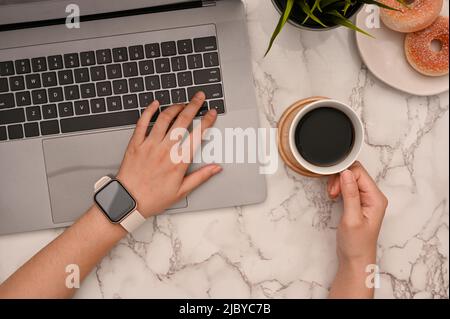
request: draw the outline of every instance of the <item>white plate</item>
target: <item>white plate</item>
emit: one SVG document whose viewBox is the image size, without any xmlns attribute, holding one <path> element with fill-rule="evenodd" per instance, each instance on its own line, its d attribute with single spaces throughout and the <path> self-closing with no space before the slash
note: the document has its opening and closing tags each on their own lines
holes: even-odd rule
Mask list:
<svg viewBox="0 0 450 319">
<path fill-rule="evenodd" d="M 371 12 L 368 5 L 359 12 L 356 21 L 358 27 L 366 31 L 376 38 L 374 39 L 356 31 L 356 41 L 362 59 L 370 71 L 379 79 L 389 85 L 399 90 L 415 95 L 426 96 L 438 94 L 449 90 L 449 76 L 431 77 L 420 74 L 410 66 L 406 59 L 404 51 L 404 41 L 405 35 L 391 30 L 386 27 L 380 22 L 380 28 L 368 28 L 365 23 L 366 19 Z M 447 10 L 443 9 L 444 13 Z"/>
</svg>

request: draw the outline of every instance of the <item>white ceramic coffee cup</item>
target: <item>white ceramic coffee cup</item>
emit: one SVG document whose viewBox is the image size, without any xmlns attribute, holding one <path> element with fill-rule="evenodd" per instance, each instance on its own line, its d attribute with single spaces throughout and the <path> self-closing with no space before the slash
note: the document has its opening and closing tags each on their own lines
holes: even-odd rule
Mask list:
<svg viewBox="0 0 450 319">
<path fill-rule="evenodd" d="M 305 169 L 313 173 L 321 175 L 329 175 L 336 174 L 343 171 L 352 165 L 358 158 L 364 142 L 364 131 L 362 122 L 354 110 L 349 106 L 336 100 L 324 99 L 306 105 L 297 113 L 292 122 L 289 132 L 289 143 L 291 151 L 298 163 Z M 341 111 L 348 116 L 352 123 L 354 130 L 354 140 L 352 149 L 346 157 L 337 164 L 330 166 L 318 166 L 309 162 L 303 158 L 297 149 L 295 141 L 295 131 L 300 120 L 308 113 L 313 110 L 322 107 L 331 107 Z"/>
</svg>

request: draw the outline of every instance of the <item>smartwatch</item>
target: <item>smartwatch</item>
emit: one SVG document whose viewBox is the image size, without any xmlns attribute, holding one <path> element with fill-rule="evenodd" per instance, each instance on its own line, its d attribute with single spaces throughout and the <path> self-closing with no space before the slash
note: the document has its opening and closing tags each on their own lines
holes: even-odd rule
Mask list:
<svg viewBox="0 0 450 319">
<path fill-rule="evenodd" d="M 94 201 L 111 223 L 120 224 L 123 228 L 129 232 L 132 232 L 145 222 L 146 219 L 137 211 L 137 202 L 123 185 L 117 179 L 113 179 L 108 176 L 104 176 L 96 182 L 94 187 L 95 189 Z"/>
</svg>

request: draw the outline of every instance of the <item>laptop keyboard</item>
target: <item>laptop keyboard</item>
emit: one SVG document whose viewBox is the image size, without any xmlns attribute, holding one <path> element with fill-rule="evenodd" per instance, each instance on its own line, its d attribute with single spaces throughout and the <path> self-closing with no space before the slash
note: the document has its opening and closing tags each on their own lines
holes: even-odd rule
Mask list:
<svg viewBox="0 0 450 319">
<path fill-rule="evenodd" d="M 21 139 L 131 125 L 135 124 L 143 111 L 154 99 L 160 102 L 160 109 L 152 119 L 153 123 L 161 111 L 172 104 L 188 102 L 197 91 L 204 91 L 207 100 L 196 116 L 202 116 L 210 109 L 216 109 L 220 115 L 225 112 L 221 74 L 216 36 L 157 43 L 141 44 L 125 47 L 109 48 L 11 61 L 0 61 L 0 141 Z"/>
</svg>

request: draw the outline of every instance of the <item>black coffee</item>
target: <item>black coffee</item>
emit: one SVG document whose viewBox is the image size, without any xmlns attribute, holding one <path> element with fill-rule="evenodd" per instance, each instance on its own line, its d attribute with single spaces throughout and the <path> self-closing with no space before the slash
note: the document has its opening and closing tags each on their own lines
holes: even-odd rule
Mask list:
<svg viewBox="0 0 450 319">
<path fill-rule="evenodd" d="M 331 166 L 340 162 L 349 154 L 352 149 L 354 141 L 354 128 L 351 121 L 346 114 L 332 107 L 321 107 L 308 112 L 299 122 L 295 131 L 295 143 L 298 151 L 305 160 L 316 166 Z"/>
</svg>

